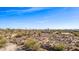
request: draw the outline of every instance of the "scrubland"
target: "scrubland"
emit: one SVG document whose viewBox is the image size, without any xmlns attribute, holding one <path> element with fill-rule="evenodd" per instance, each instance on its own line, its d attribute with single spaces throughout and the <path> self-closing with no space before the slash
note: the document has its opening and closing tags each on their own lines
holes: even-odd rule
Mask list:
<svg viewBox="0 0 79 59">
<path fill-rule="evenodd" d="M 28 29 L 0 29 L 0 51 L 79 51 L 79 30 L 60 30 L 46 29 L 30 29 L 32 30 Z"/>
</svg>

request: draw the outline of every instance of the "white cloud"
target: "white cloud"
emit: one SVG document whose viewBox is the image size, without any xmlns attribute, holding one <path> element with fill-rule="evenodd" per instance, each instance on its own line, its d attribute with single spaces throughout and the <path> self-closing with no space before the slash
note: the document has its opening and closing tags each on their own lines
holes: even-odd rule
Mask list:
<svg viewBox="0 0 79 59">
<path fill-rule="evenodd" d="M 41 7 L 36 7 L 29 9 L 24 12 L 31 12 L 38 11 L 46 9 L 47 8 Z"/>
<path fill-rule="evenodd" d="M 27 12 L 31 12 L 38 11 L 46 9 L 47 8 L 41 7 L 33 7 L 33 8 L 22 10 L 13 10 L 1 11 L 0 12 L 18 12 L 16 13 L 20 12 L 19 13 Z"/>
<path fill-rule="evenodd" d="M 16 16 L 16 14 L 19 15 L 26 12 L 28 13 L 32 13 L 33 12 L 43 10 L 48 8 L 42 7 L 32 7 L 34 8 L 27 9 L 27 8 L 23 10 L 13 10 L 15 9 L 11 10 L 1 11 L 0 12 L 5 12 L 7 14 L 0 14 L 0 16 L 9 15 L 15 14 Z"/>
</svg>

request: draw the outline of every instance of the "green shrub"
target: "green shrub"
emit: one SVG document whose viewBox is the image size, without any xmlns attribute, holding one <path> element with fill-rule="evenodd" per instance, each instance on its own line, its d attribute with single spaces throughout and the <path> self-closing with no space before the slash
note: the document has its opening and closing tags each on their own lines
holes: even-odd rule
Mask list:
<svg viewBox="0 0 79 59">
<path fill-rule="evenodd" d="M 5 38 L 0 36 L 0 48 L 4 46 L 5 46 L 6 42 Z"/>
<path fill-rule="evenodd" d="M 59 44 L 55 44 L 53 48 L 53 50 L 58 51 L 63 51 L 65 49 L 65 45 L 61 43 L 57 43 Z"/>
<path fill-rule="evenodd" d="M 36 39 L 30 38 L 28 39 L 26 39 L 24 43 L 24 45 L 26 48 L 26 50 L 38 50 L 40 48 L 40 44 L 39 43 Z"/>
</svg>

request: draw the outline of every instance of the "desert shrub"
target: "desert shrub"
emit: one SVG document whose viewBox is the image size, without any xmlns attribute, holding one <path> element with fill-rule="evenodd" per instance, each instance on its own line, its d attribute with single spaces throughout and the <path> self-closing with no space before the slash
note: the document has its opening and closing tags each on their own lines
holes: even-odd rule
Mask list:
<svg viewBox="0 0 79 59">
<path fill-rule="evenodd" d="M 74 46 L 79 47 L 79 41 L 74 44 L 76 45 Z"/>
<path fill-rule="evenodd" d="M 65 45 L 61 43 L 57 43 L 52 45 L 49 43 L 50 44 L 46 44 L 41 47 L 49 51 L 63 51 L 65 49 Z"/>
<path fill-rule="evenodd" d="M 74 32 L 72 33 L 76 36 L 79 36 L 79 32 Z"/>
<path fill-rule="evenodd" d="M 65 45 L 61 43 L 57 43 L 59 44 L 55 44 L 52 48 L 53 50 L 58 51 L 63 51 L 65 49 Z"/>
<path fill-rule="evenodd" d="M 65 49 L 66 45 L 65 44 L 60 42 L 53 44 L 53 42 L 49 42 L 47 43 L 42 45 L 42 49 L 43 48 L 49 51 L 63 51 Z"/>
<path fill-rule="evenodd" d="M 26 48 L 26 50 L 38 50 L 40 48 L 40 44 L 39 43 L 36 39 L 30 38 L 26 40 L 25 39 L 24 45 Z"/>
<path fill-rule="evenodd" d="M 25 33 L 19 32 L 15 34 L 17 35 L 15 36 L 16 38 L 21 37 L 27 35 Z"/>
<path fill-rule="evenodd" d="M 6 39 L 5 38 L 0 36 L 0 48 L 4 46 L 5 46 L 6 42 Z"/>
</svg>

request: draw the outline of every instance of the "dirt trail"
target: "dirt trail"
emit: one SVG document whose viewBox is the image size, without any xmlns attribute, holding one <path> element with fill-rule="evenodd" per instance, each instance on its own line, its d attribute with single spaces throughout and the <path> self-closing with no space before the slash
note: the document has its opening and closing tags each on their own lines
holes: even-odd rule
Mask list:
<svg viewBox="0 0 79 59">
<path fill-rule="evenodd" d="M 17 49 L 17 45 L 12 43 L 7 43 L 5 47 L 0 49 L 0 51 L 16 51 Z"/>
</svg>

